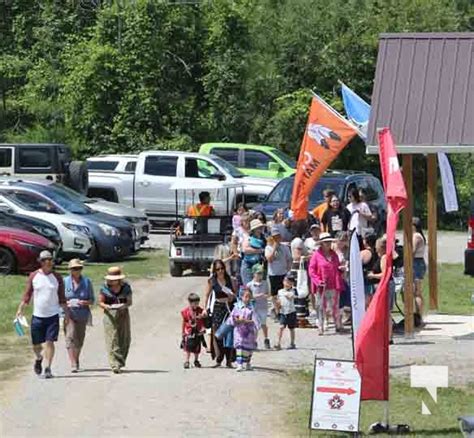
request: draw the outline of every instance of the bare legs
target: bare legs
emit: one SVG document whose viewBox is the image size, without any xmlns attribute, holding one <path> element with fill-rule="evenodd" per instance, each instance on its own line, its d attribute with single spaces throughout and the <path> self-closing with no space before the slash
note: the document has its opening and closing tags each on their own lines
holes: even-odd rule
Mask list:
<svg viewBox="0 0 474 438">
<path fill-rule="evenodd" d="M 285 328 L 285 326 L 280 326 L 278 333 L 277 342 L 276 348 L 279 349 L 281 348 L 281 342 L 282 338 Z M 290 341 L 291 345 L 294 345 L 295 343 L 295 329 L 289 329 L 290 333 Z"/>
<path fill-rule="evenodd" d="M 68 355 L 70 360 L 71 366 L 73 368 L 78 367 L 79 362 L 79 358 L 81 350 L 80 348 L 71 347 L 66 351 L 68 351 Z"/>
<path fill-rule="evenodd" d="M 54 342 L 50 341 L 46 341 L 44 345 L 44 354 L 45 366 L 46 368 L 50 368 L 54 357 L 55 349 Z M 35 352 L 36 354 L 36 349 Z"/>
<path fill-rule="evenodd" d="M 424 303 L 422 287 L 422 280 L 415 280 L 414 284 L 415 304 L 417 310 L 421 318 L 423 319 L 424 307 Z"/>
</svg>

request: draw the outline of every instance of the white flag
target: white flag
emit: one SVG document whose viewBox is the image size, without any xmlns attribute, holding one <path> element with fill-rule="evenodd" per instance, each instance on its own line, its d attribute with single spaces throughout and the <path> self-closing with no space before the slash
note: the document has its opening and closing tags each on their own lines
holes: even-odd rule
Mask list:
<svg viewBox="0 0 474 438">
<path fill-rule="evenodd" d="M 458 211 L 458 205 L 457 194 L 452 170 L 450 164 L 449 160 L 446 154 L 442 152 L 438 152 L 438 159 L 440 171 L 445 209 L 446 212 L 453 212 Z"/>
<path fill-rule="evenodd" d="M 350 263 L 349 267 L 352 316 L 353 338 L 354 346 L 359 327 L 365 314 L 365 296 L 363 272 L 362 263 L 360 253 L 360 248 L 357 234 L 354 230 L 352 234 L 350 248 Z"/>
</svg>

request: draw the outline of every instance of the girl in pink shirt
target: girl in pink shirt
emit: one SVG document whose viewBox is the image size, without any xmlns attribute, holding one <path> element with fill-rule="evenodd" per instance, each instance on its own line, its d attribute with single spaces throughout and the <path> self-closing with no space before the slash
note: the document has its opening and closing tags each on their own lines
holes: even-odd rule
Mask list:
<svg viewBox="0 0 474 438">
<path fill-rule="evenodd" d="M 331 313 L 336 325 L 336 331 L 341 330 L 341 324 L 339 318 L 339 296 L 344 287 L 343 281 L 339 267 L 340 263 L 337 254 L 331 249 L 331 245 L 334 240 L 329 233 L 321 233 L 320 238 L 320 248 L 314 252 L 311 258 L 309 266 L 309 273 L 314 290 L 316 293 L 316 301 L 320 304 L 317 307 L 319 323 L 318 323 L 320 336 L 324 334 L 324 320 L 327 311 Z"/>
</svg>

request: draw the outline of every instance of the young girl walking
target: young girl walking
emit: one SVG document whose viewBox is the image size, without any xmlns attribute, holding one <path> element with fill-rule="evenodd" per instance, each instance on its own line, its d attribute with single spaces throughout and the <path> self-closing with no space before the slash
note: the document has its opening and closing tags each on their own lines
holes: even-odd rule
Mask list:
<svg viewBox="0 0 474 438">
<path fill-rule="evenodd" d="M 190 357 L 192 353 L 194 356 L 194 366 L 197 368 L 201 368 L 201 364 L 199 361 L 199 355 L 201 351 L 201 345 L 204 339 L 205 328 L 204 325 L 203 309 L 199 305 L 200 299 L 198 295 L 192 292 L 188 297 L 188 301 L 189 305 L 181 311 L 182 321 L 182 347 L 185 353 L 184 369 L 190 369 Z"/>
<path fill-rule="evenodd" d="M 235 306 L 231 314 L 231 323 L 234 327 L 234 348 L 236 349 L 237 367 L 237 371 L 251 370 L 251 360 L 253 352 L 257 347 L 257 335 L 259 327 L 259 322 L 256 313 L 251 304 L 252 295 L 249 290 L 245 290 L 239 302 Z"/>
<path fill-rule="evenodd" d="M 268 307 L 268 301 L 269 293 L 268 284 L 264 279 L 264 269 L 262 265 L 258 264 L 252 268 L 253 278 L 245 287 L 251 292 L 254 302 L 254 306 L 257 317 L 264 336 L 264 345 L 266 349 L 271 349 L 268 333 L 267 319 Z"/>
</svg>

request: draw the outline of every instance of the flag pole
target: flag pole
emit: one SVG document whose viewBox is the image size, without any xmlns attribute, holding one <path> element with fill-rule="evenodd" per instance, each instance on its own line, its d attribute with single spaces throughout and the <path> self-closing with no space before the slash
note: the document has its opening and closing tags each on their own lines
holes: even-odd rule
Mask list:
<svg viewBox="0 0 474 438">
<path fill-rule="evenodd" d="M 355 346 L 354 325 L 354 316 L 352 298 L 352 289 L 350 285 L 351 291 L 350 289 L 351 295 L 350 293 L 351 301 L 351 319 L 352 317 L 351 326 L 351 330 L 352 346 L 353 360 L 355 361 L 356 357 L 355 356 Z M 350 235 L 350 239 L 349 254 L 351 254 L 352 246 L 352 233 L 356 232 L 355 228 Z M 351 272 L 350 259 L 350 255 L 349 258 L 349 273 Z"/>
<path fill-rule="evenodd" d="M 314 98 L 318 99 L 324 106 L 328 108 L 331 112 L 352 129 L 356 131 L 359 137 L 363 139 L 363 135 L 359 128 L 344 117 L 316 93 L 312 90 L 310 90 Z"/>
</svg>

